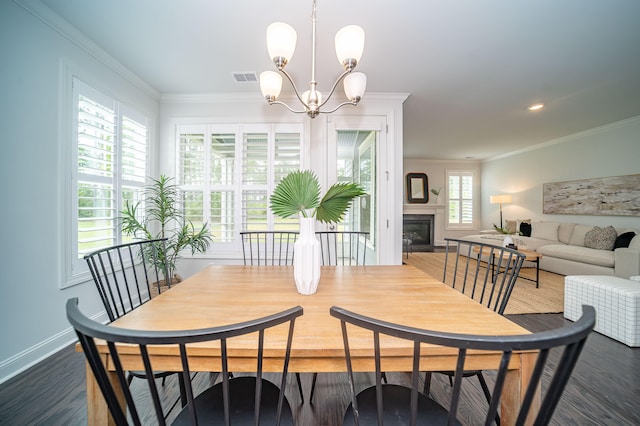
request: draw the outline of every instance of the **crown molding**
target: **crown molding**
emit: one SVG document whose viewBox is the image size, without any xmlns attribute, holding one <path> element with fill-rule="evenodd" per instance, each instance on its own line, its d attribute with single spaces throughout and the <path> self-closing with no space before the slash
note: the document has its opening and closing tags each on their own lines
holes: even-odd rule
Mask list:
<svg viewBox="0 0 640 426">
<path fill-rule="evenodd" d="M 39 0 L 14 0 L 14 2 L 38 19 L 98 61 L 150 96 L 157 101 L 160 99 L 160 93 L 114 58 L 67 21 L 62 18 Z"/>
</svg>

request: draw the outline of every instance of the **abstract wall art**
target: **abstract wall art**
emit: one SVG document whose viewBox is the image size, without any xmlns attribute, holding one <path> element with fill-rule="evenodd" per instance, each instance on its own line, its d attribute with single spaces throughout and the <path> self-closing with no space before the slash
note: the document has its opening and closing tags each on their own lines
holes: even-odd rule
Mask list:
<svg viewBox="0 0 640 426">
<path fill-rule="evenodd" d="M 551 214 L 591 215 L 604 216 L 640 216 L 640 174 L 622 176 L 595 178 L 571 181 L 547 183 L 543 184 L 543 214 Z"/>
</svg>

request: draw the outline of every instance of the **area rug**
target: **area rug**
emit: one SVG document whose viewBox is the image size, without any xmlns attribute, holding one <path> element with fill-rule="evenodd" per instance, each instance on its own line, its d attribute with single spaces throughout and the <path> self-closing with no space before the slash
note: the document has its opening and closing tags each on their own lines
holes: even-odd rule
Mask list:
<svg viewBox="0 0 640 426">
<path fill-rule="evenodd" d="M 564 276 L 541 270 L 539 288 L 536 288 L 535 282 L 519 278 L 513 291 L 504 314 L 558 313 L 563 312 L 564 306 Z M 403 262 L 413 266 L 441 280 L 444 267 L 445 253 L 414 252 L 403 258 Z M 535 279 L 535 267 L 521 269 L 520 276 Z"/>
</svg>

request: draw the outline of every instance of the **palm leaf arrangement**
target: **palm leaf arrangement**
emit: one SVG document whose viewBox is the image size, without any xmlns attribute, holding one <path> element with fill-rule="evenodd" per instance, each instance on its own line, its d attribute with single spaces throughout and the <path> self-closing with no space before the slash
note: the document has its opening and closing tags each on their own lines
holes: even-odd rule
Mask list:
<svg viewBox="0 0 640 426">
<path fill-rule="evenodd" d="M 355 183 L 337 183 L 331 186 L 322 198 L 320 198 L 320 185 L 314 172 L 309 170 L 302 170 L 289 173 L 280 181 L 270 198 L 270 206 L 274 214 L 282 218 L 287 218 L 301 213 L 302 217 L 313 217 L 317 220 L 324 223 L 336 223 L 342 220 L 353 199 L 366 194 L 363 188 Z"/>
</svg>

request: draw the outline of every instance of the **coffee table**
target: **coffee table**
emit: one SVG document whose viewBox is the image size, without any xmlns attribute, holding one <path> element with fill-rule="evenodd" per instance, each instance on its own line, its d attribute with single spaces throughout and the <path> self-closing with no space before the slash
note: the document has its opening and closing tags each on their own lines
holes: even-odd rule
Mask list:
<svg viewBox="0 0 640 426">
<path fill-rule="evenodd" d="M 539 288 L 539 269 L 540 259 L 543 255 L 533 250 L 523 249 L 515 249 L 519 252 L 525 255 L 525 261 L 527 261 L 535 263 L 536 271 L 536 278 L 534 279 L 522 276 L 517 277 L 519 278 L 531 281 L 536 283 L 536 288 Z M 482 255 L 488 255 L 492 256 L 489 262 L 493 273 L 495 266 L 495 259 L 496 253 L 491 251 L 491 247 L 482 247 Z M 479 261 L 481 256 L 480 255 L 478 247 L 474 247 L 474 251 L 478 254 Z M 496 272 L 493 274 L 496 276 L 502 272 L 500 270 Z M 504 259 L 509 254 L 506 253 L 502 255 Z"/>
</svg>

